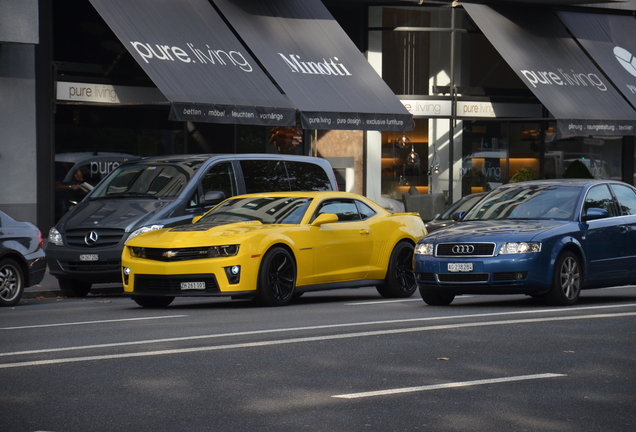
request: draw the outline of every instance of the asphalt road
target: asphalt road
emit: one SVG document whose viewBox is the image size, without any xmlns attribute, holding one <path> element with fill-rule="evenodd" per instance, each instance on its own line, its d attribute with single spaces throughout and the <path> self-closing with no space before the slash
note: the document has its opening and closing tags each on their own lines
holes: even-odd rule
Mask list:
<svg viewBox="0 0 636 432">
<path fill-rule="evenodd" d="M 29 296 L 17 306 L 0 310 L 0 431 L 47 431 L 236 431 L 240 432 L 269 431 L 628 431 L 636 430 L 636 286 L 584 292 L 578 305 L 566 308 L 547 307 L 543 302 L 521 296 L 487 296 L 458 298 L 448 307 L 427 307 L 417 295 L 402 301 L 385 301 L 371 288 L 307 294 L 292 305 L 280 308 L 262 308 L 250 302 L 225 299 L 179 299 L 163 310 L 142 309 L 122 295 L 102 293 L 81 300 L 54 296 Z"/>
</svg>

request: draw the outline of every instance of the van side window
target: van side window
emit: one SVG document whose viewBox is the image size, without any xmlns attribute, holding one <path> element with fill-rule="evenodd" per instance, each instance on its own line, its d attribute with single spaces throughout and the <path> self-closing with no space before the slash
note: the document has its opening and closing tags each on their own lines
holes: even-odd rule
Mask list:
<svg viewBox="0 0 636 432">
<path fill-rule="evenodd" d="M 261 160 L 241 160 L 240 163 L 247 193 L 274 192 L 287 191 L 291 190 L 284 164 L 284 162 L 279 160 Z"/>
<path fill-rule="evenodd" d="M 584 204 L 584 213 L 590 208 L 600 208 L 606 210 L 611 217 L 617 216 L 616 207 L 612 196 L 607 186 L 605 185 L 600 185 L 591 188 L 588 192 Z"/>
<path fill-rule="evenodd" d="M 285 161 L 286 168 L 290 183 L 291 190 L 298 191 L 321 191 L 332 190 L 332 186 L 329 178 L 327 174 L 321 166 L 316 164 L 297 161 Z"/>
<path fill-rule="evenodd" d="M 201 183 L 203 196 L 208 192 L 213 191 L 220 191 L 224 193 L 227 198 L 238 194 L 236 183 L 235 173 L 231 162 L 221 162 L 210 167 L 201 179 Z M 197 197 L 193 197 L 190 201 L 190 206 L 197 205 L 201 200 Z"/>
</svg>

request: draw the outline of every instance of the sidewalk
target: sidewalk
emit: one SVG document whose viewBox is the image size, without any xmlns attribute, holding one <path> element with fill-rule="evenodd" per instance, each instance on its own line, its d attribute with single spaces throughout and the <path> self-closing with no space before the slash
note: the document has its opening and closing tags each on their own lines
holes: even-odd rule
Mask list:
<svg viewBox="0 0 636 432">
<path fill-rule="evenodd" d="M 44 298 L 48 298 L 65 297 L 60 290 L 56 278 L 50 275 L 47 267 L 47 270 L 43 279 L 40 284 L 34 285 L 25 289 L 22 297 L 23 299 Z M 122 284 L 95 284 L 91 289 L 89 296 L 94 295 L 124 295 Z"/>
</svg>

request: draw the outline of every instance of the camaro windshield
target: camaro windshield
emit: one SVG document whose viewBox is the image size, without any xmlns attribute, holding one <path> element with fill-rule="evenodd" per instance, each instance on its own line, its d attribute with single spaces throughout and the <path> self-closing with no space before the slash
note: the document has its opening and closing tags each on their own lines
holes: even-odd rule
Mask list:
<svg viewBox="0 0 636 432">
<path fill-rule="evenodd" d="M 570 186 L 551 186 L 523 186 L 503 188 L 490 194 L 467 213 L 462 220 L 487 220 L 496 219 L 521 220 L 556 219 L 569 220 L 573 218 L 577 200 L 581 192 L 581 188 Z"/>
<path fill-rule="evenodd" d="M 299 224 L 311 201 L 311 198 L 295 197 L 254 197 L 250 198 L 240 198 L 227 200 L 216 207 L 196 223 L 225 222 L 235 222 L 253 220 L 259 221 L 264 224 Z"/>
<path fill-rule="evenodd" d="M 119 167 L 102 183 L 96 189 L 91 196 L 91 199 L 98 198 L 144 197 L 159 198 L 170 198 L 178 196 L 200 165 L 202 161 L 190 162 L 184 163 L 162 164 L 139 164 L 123 165 Z"/>
</svg>

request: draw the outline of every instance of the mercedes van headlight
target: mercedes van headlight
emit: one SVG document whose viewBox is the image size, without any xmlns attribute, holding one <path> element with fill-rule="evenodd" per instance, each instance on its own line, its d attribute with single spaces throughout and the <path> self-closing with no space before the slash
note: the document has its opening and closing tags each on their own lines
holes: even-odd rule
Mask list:
<svg viewBox="0 0 636 432">
<path fill-rule="evenodd" d="M 131 233 L 127 240 L 128 241 L 133 238 L 140 234 L 151 231 L 158 230 L 163 228 L 163 225 L 150 225 L 152 226 L 148 226 L 142 227 L 136 230 Z"/>
<path fill-rule="evenodd" d="M 62 246 L 63 245 L 63 241 L 61 233 L 54 227 L 52 227 L 49 232 L 48 239 L 49 242 L 58 246 Z"/>
</svg>

